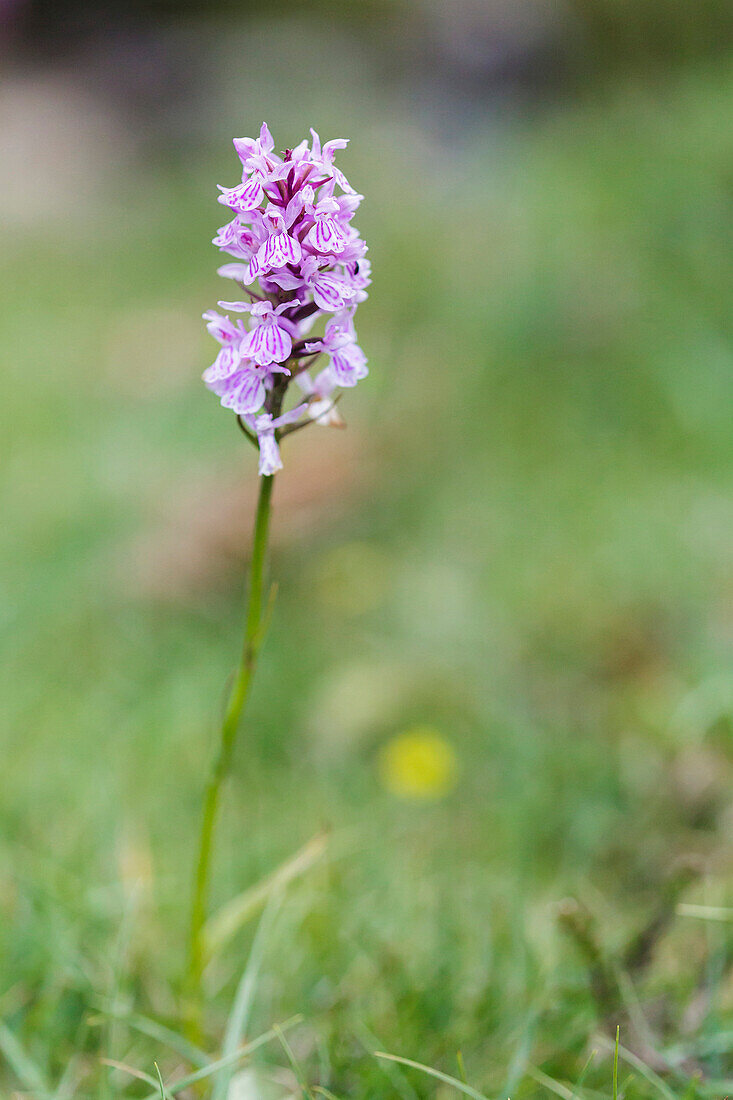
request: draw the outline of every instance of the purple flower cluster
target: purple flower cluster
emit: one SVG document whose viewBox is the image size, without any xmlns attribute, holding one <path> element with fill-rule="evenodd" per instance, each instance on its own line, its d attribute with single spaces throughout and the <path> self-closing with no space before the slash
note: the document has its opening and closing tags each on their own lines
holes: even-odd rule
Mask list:
<svg viewBox="0 0 733 1100">
<path fill-rule="evenodd" d="M 219 230 L 213 243 L 236 260 L 219 268 L 218 274 L 236 281 L 250 300 L 218 302 L 223 310 L 249 315 L 247 322 L 211 310 L 203 314 L 208 330 L 221 346 L 217 358 L 202 376 L 207 386 L 220 397 L 222 406 L 232 409 L 258 440 L 260 452 L 259 473 L 269 475 L 282 467 L 277 441 L 280 429 L 289 423 L 337 423 L 334 394 L 338 387 L 351 387 L 368 374 L 366 357 L 357 342 L 353 319 L 357 305 L 366 299 L 370 270 L 366 246 L 351 223 L 362 198 L 333 163 L 334 152 L 346 146 L 344 138 L 322 143 L 313 129 L 311 145 L 306 141 L 281 156 L 273 153 L 273 140 L 264 122 L 258 139 L 234 139 L 234 144 L 243 166 L 242 183 L 234 188 L 221 188 L 220 202 L 234 212 L 233 220 Z M 281 413 L 285 392 L 293 379 L 306 399 L 289 412 Z M 309 338 L 315 321 L 327 315 L 323 335 Z M 312 378 L 309 370 L 323 354 L 328 363 Z"/>
</svg>

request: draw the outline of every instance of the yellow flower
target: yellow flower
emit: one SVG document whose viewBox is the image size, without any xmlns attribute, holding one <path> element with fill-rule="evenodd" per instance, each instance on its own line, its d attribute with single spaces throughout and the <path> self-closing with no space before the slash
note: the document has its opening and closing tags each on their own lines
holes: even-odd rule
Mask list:
<svg viewBox="0 0 733 1100">
<path fill-rule="evenodd" d="M 387 790 L 402 798 L 421 800 L 439 799 L 448 793 L 455 785 L 457 766 L 453 749 L 436 729 L 425 726 L 416 726 L 394 737 L 382 748 L 379 759 L 379 770 L 381 781 Z"/>
</svg>

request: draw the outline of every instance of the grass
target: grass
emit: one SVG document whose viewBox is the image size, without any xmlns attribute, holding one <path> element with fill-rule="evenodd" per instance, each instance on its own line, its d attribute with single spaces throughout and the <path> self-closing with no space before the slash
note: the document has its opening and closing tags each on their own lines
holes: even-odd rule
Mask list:
<svg viewBox="0 0 733 1100">
<path fill-rule="evenodd" d="M 731 923 L 704 914 L 731 908 L 727 831 L 733 691 L 730 668 L 731 313 L 730 74 L 689 70 L 653 86 L 630 82 L 474 139 L 461 155 L 427 174 L 395 141 L 375 167 L 367 128 L 348 155 L 350 172 L 368 197 L 360 224 L 371 245 L 376 281 L 360 327 L 373 378 L 343 404 L 349 433 L 305 433 L 292 442 L 275 496 L 278 599 L 224 809 L 214 888 L 217 910 L 242 897 L 209 964 L 205 1051 L 180 1038 L 179 1003 L 189 886 L 204 767 L 240 627 L 242 563 L 255 486 L 251 452 L 197 380 L 211 350 L 196 318 L 218 295 L 208 239 L 217 223 L 211 157 L 187 174 L 164 168 L 108 197 L 107 214 L 5 234 L 0 332 L 4 371 L 2 695 L 4 710 L 0 949 L 3 1088 L 37 1096 L 172 1096 L 267 1036 L 251 1059 L 245 1085 L 266 1097 L 301 1091 L 341 1097 L 419 1096 L 439 1094 L 593 1097 L 612 1092 L 615 1026 L 620 1025 L 619 1097 L 722 1097 L 731 1086 Z M 460 770 L 454 791 L 436 802 L 402 802 L 379 784 L 379 752 L 394 734 L 428 722 L 451 744 Z M 278 1046 L 276 1024 L 302 1014 L 287 1040 L 298 1075 Z M 294 853 L 326 830 L 325 850 L 292 869 Z M 254 932 L 272 889 L 285 891 L 282 907 Z"/>
</svg>

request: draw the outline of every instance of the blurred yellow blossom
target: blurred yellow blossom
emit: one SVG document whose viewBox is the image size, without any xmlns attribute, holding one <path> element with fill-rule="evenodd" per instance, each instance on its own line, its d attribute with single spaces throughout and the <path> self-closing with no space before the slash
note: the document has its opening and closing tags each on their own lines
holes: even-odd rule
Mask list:
<svg viewBox="0 0 733 1100">
<path fill-rule="evenodd" d="M 426 726 L 415 726 L 394 737 L 382 748 L 379 759 L 379 771 L 382 782 L 386 789 L 398 796 L 409 799 L 427 800 L 438 799 L 447 794 L 455 784 L 457 768 L 455 754 L 451 746 L 436 729 Z"/>
</svg>

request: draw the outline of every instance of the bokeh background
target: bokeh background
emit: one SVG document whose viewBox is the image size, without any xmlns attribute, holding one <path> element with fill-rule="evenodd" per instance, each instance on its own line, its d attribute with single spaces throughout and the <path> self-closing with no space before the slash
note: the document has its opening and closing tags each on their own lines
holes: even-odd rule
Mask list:
<svg viewBox="0 0 733 1100">
<path fill-rule="evenodd" d="M 722 0 L 400 0 L 146 4 L 6 0 L 0 6 L 2 464 L 0 1034 L 3 1090 L 38 1096 L 144 1095 L 141 1082 L 99 1064 L 100 1055 L 176 1075 L 186 1059 L 139 1022 L 150 1017 L 178 1031 L 190 875 L 204 774 L 240 629 L 243 577 L 256 484 L 254 455 L 198 378 L 214 352 L 199 316 L 222 295 L 211 238 L 225 217 L 214 185 L 238 182 L 231 137 L 256 133 L 264 117 L 282 149 L 308 132 L 353 139 L 338 162 L 365 198 L 357 223 L 370 245 L 375 282 L 357 320 L 372 375 L 342 402 L 348 432 L 315 428 L 289 441 L 277 486 L 272 571 L 280 591 L 221 817 L 214 908 L 253 888 L 208 974 L 207 1049 L 216 1051 L 273 869 L 297 870 L 265 947 L 250 1033 L 301 1012 L 291 1043 L 307 1079 L 343 1096 L 431 1096 L 445 1085 L 372 1056 L 381 1047 L 454 1073 L 459 1050 L 470 1082 L 494 1096 L 568 1095 L 592 1049 L 597 1051 L 575 1096 L 610 1094 L 609 1035 L 621 1024 L 623 1095 L 723 1096 L 733 1029 L 731 807 L 733 548 L 731 398 L 733 394 L 733 4 Z M 293 1092 L 294 1078 L 278 1045 L 261 1050 L 235 1095 L 276 1100 Z M 300 863 L 286 862 L 316 835 Z"/>
</svg>

